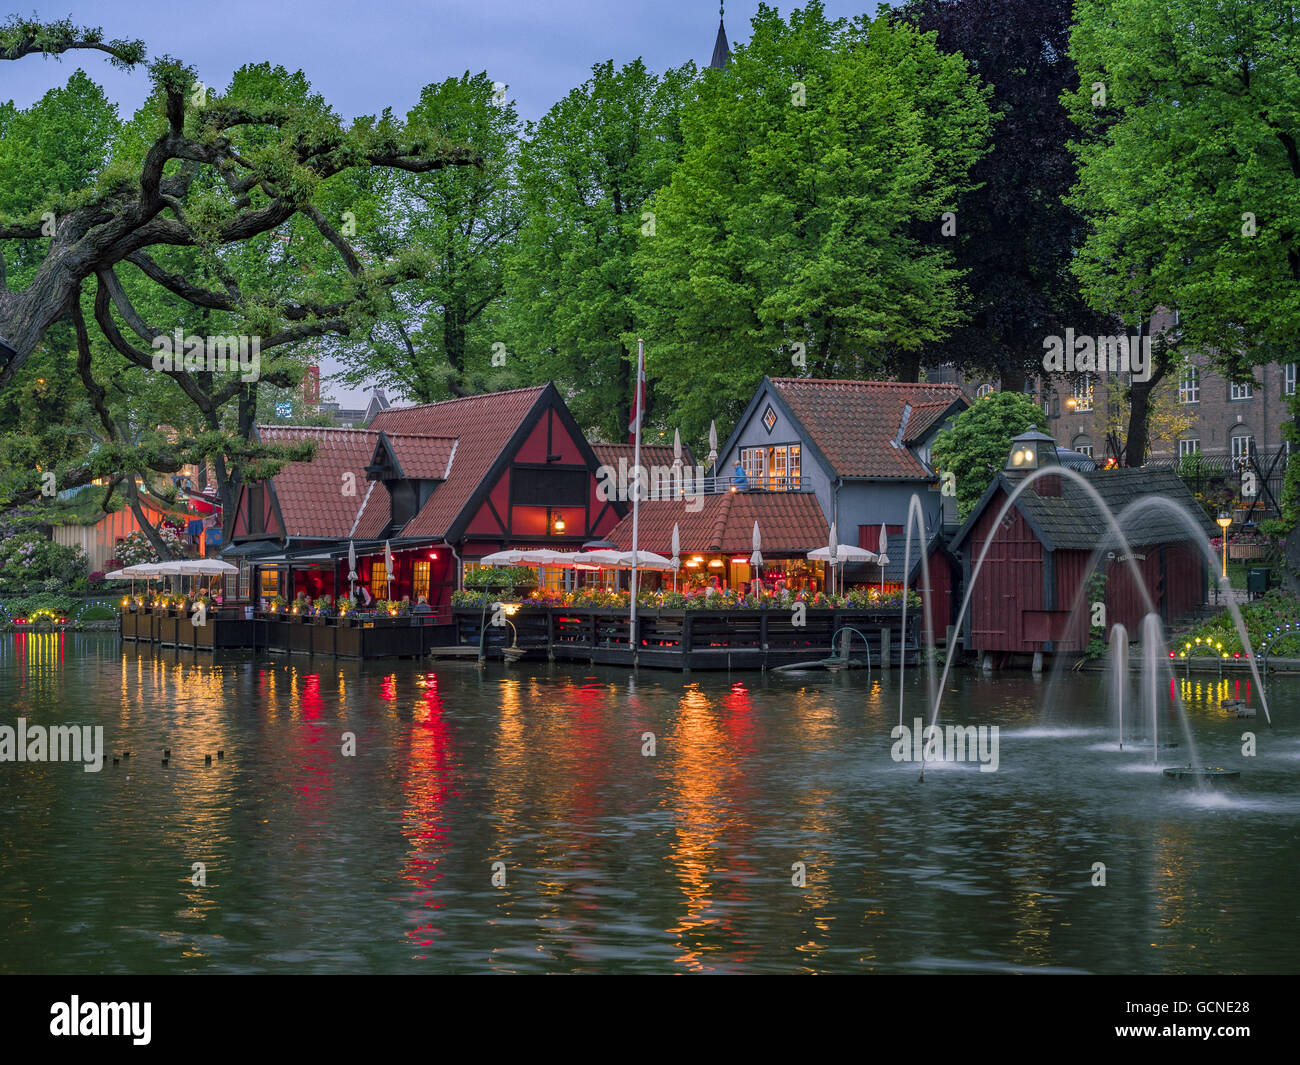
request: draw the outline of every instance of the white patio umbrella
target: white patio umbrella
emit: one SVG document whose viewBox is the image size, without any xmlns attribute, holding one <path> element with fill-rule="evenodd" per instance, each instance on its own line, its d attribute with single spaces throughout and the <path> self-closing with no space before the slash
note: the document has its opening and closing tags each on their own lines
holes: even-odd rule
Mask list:
<svg viewBox="0 0 1300 1065">
<path fill-rule="evenodd" d="M 674 523 L 672 534 L 671 546 L 672 552 L 672 564 L 674 572 L 673 583 L 674 591 L 676 590 L 677 572 L 680 568 L 681 564 L 680 553 L 680 538 L 678 524 Z"/>
<path fill-rule="evenodd" d="M 530 549 L 519 552 L 523 560 L 539 566 L 572 566 L 575 552 L 564 552 L 543 548 L 541 549 Z"/>
<path fill-rule="evenodd" d="M 526 556 L 526 552 L 516 549 L 509 549 L 493 553 L 478 560 L 481 565 L 520 565 L 530 560 Z"/>
<path fill-rule="evenodd" d="M 878 558 L 877 554 L 868 550 L 852 545 L 840 543 L 836 546 L 836 560 L 838 564 L 846 564 L 852 562 L 876 562 Z M 806 557 L 813 561 L 828 561 L 831 556 L 829 546 L 816 549 L 808 552 Z"/>
<path fill-rule="evenodd" d="M 605 569 L 625 568 L 622 562 L 622 553 L 616 550 L 606 549 L 576 552 L 572 558 L 573 563 Z"/>
<path fill-rule="evenodd" d="M 761 536 L 758 523 L 759 522 L 755 521 L 753 530 L 752 539 L 753 552 L 750 559 L 751 565 L 757 569 L 763 565 L 763 559 L 760 551 L 761 545 Z"/>
<path fill-rule="evenodd" d="M 889 564 L 890 560 L 887 554 L 887 534 L 885 525 L 882 523 L 880 531 L 879 546 L 879 550 L 877 562 L 881 569 L 881 593 L 883 596 L 884 573 L 885 567 Z"/>
<path fill-rule="evenodd" d="M 391 584 L 394 580 L 393 567 L 393 559 L 389 540 L 385 540 L 384 557 L 386 580 L 386 598 L 391 599 Z"/>
<path fill-rule="evenodd" d="M 354 597 L 354 585 L 358 577 L 356 570 L 356 554 L 354 542 L 350 539 L 348 553 L 348 564 L 349 596 L 350 599 Z"/>
<path fill-rule="evenodd" d="M 628 551 L 619 555 L 622 568 L 632 568 L 652 570 L 665 570 L 674 569 L 672 560 L 648 551 L 640 550 L 635 553 Z"/>
</svg>

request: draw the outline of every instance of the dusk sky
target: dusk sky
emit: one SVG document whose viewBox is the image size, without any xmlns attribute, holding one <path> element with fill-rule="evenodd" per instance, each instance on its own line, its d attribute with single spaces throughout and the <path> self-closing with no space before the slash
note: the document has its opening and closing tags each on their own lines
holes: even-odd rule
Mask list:
<svg viewBox="0 0 1300 1065">
<path fill-rule="evenodd" d="M 304 71 L 316 90 L 345 118 L 378 113 L 386 106 L 404 115 L 425 85 L 467 71 L 482 71 L 507 84 L 523 120 L 534 120 L 588 76 L 592 64 L 611 58 L 618 65 L 639 57 L 657 72 L 693 59 L 700 66 L 709 62 L 718 26 L 717 0 L 550 0 L 480 0 L 476 2 L 432 3 L 409 0 L 317 0 L 302 7 L 263 0 L 161 4 L 153 0 L 119 0 L 111 4 L 81 0 L 36 1 L 34 10 L 43 20 L 70 17 L 75 24 L 102 27 L 107 38 L 143 39 L 151 57 L 167 54 L 193 65 L 207 83 L 224 87 L 233 71 L 247 62 L 269 61 Z M 137 110 L 149 91 L 148 73 L 115 70 L 100 52 L 77 52 L 55 59 L 0 64 L 0 97 L 26 108 L 80 67 L 105 88 L 124 118 Z M 756 2 L 727 6 L 726 27 L 730 43 L 747 40 Z M 876 0 L 824 0 L 828 17 L 849 17 L 876 11 Z M 326 383 L 323 390 L 348 405 L 362 402 L 363 392 L 350 392 Z M 772 3 L 786 16 L 800 3 Z M 32 13 L 30 2 L 16 7 L 24 16 Z"/>
</svg>

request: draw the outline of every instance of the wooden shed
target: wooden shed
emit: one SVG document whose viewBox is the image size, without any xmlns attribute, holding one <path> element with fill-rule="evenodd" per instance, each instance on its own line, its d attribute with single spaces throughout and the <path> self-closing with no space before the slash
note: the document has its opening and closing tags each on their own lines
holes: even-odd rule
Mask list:
<svg viewBox="0 0 1300 1065">
<path fill-rule="evenodd" d="M 1088 582 L 1094 571 L 1104 576 L 1105 632 L 1119 622 L 1134 634 L 1147 611 L 1143 588 L 1164 622 L 1186 614 L 1206 602 L 1207 576 L 1204 550 L 1189 527 L 1165 511 L 1147 507 L 1125 524 L 1128 552 L 1109 536 L 1109 522 L 1085 489 L 1067 475 L 1043 475 L 1026 488 L 999 521 L 1004 503 L 1024 479 L 1026 473 L 1010 468 L 997 475 L 950 546 L 961 557 L 965 587 L 969 588 L 975 565 L 991 533 L 992 539 L 962 627 L 966 648 L 979 652 L 1026 653 L 1081 650 L 1086 646 L 1092 613 Z M 1184 505 L 1206 541 L 1217 532 L 1184 484 L 1172 470 L 1137 469 L 1078 471 L 1115 515 L 1144 497 L 1158 497 Z M 1024 454 L 1024 441 L 1040 434 L 1017 438 L 1017 454 Z"/>
</svg>

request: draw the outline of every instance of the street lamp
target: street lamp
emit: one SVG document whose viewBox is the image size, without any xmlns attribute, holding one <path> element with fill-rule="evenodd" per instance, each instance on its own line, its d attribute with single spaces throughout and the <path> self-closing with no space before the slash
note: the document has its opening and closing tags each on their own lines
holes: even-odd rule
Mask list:
<svg viewBox="0 0 1300 1065">
<path fill-rule="evenodd" d="M 1227 511 L 1221 511 L 1216 521 L 1222 531 L 1222 552 L 1223 564 L 1222 576 L 1225 581 L 1228 577 L 1227 570 L 1227 531 L 1232 523 L 1232 519 L 1231 514 Z"/>
</svg>

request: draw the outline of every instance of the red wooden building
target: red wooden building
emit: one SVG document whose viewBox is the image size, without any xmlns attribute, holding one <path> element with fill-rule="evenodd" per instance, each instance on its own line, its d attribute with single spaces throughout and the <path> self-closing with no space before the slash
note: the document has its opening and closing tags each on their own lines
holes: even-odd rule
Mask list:
<svg viewBox="0 0 1300 1065">
<path fill-rule="evenodd" d="M 1008 497 L 1031 470 L 1057 461 L 1054 443 L 1042 433 L 1031 432 L 1015 439 L 1010 467 L 997 475 L 950 546 L 962 558 L 964 585 L 969 589 L 974 567 L 991 533 L 993 537 L 962 625 L 965 647 L 980 653 L 1022 654 L 1080 650 L 1087 644 L 1091 613 L 1087 584 L 1093 572 L 1103 573 L 1106 633 L 1118 622 L 1135 635 L 1147 608 L 1141 591 L 1145 588 L 1162 620 L 1173 620 L 1206 602 L 1207 575 L 1203 549 L 1186 526 L 1159 509 L 1145 508 L 1123 525 L 1132 559 L 1108 534 L 1109 523 L 1085 489 L 1067 476 L 1043 476 L 1023 492 L 999 522 L 998 517 Z M 1207 540 L 1216 531 L 1181 480 L 1171 470 L 1115 469 L 1078 471 L 1116 516 L 1133 502 L 1155 496 L 1184 505 Z"/>
<path fill-rule="evenodd" d="M 241 593 L 252 598 L 347 593 L 349 543 L 356 549 L 358 580 L 377 598 L 427 597 L 434 610 L 443 612 L 460 580 L 462 565 L 505 548 L 550 547 L 568 551 L 608 533 L 624 515 L 628 504 L 598 498 L 596 472 L 599 462 L 553 384 L 380 411 L 367 429 L 260 426 L 257 437 L 264 442 L 315 441 L 315 460 L 288 464 L 271 479 L 242 486 L 225 559 L 241 562 Z M 385 543 L 392 547 L 393 573 L 385 570 Z"/>
</svg>

